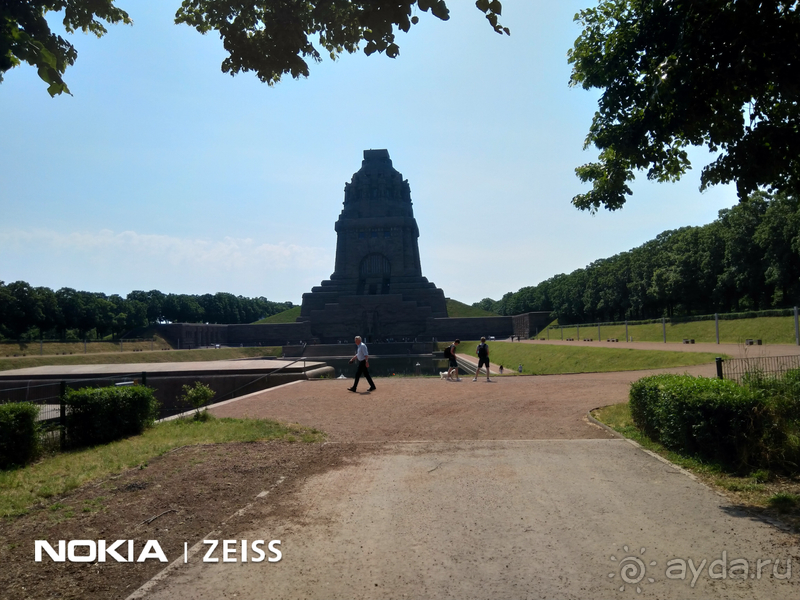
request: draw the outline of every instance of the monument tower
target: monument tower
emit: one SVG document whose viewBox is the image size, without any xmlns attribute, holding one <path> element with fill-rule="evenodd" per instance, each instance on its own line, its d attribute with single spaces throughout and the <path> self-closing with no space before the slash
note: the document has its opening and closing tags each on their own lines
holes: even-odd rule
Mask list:
<svg viewBox="0 0 800 600">
<path fill-rule="evenodd" d="M 361 334 L 369 340 L 412 338 L 426 331 L 428 318 L 446 318 L 447 314 L 444 292 L 422 276 L 418 243 L 419 231 L 413 213 L 409 183 L 393 166 L 387 150 L 364 150 L 362 168 L 352 176 L 351 182 L 345 184 L 343 208 L 335 225 L 337 240 L 334 274 L 303 296 L 300 321 L 309 323 L 313 335 L 323 343 L 334 343 L 340 340 L 350 341 L 355 334 Z"/>
</svg>

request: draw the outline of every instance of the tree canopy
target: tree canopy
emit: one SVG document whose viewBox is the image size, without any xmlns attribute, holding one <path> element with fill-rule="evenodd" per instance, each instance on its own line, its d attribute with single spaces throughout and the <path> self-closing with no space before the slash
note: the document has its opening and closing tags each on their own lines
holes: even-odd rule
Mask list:
<svg viewBox="0 0 800 600">
<path fill-rule="evenodd" d="M 505 294 L 498 302 L 487 297 L 474 305 L 503 315 L 512 315 L 530 311 L 551 311 L 561 324 L 587 323 L 690 316 L 743 311 L 788 308 L 797 305 L 800 294 L 800 197 L 781 193 L 773 196 L 757 191 L 744 202 L 720 211 L 718 220 L 701 227 L 687 227 L 664 232 L 641 246 L 608 258 L 599 259 L 584 268 L 568 274 L 559 274 L 538 284 Z"/>
<path fill-rule="evenodd" d="M 703 146 L 718 154 L 701 172 L 701 190 L 715 184 L 735 182 L 741 200 L 756 189 L 800 193 L 800 42 L 800 17 L 796 0 L 601 0 L 597 7 L 580 11 L 575 17 L 584 28 L 568 55 L 572 66 L 571 85 L 604 90 L 585 142 L 600 149 L 599 161 L 575 169 L 580 180 L 593 184 L 592 190 L 574 197 L 573 205 L 593 212 L 602 207 L 612 210 L 620 209 L 632 193 L 629 186 L 636 170 L 646 170 L 648 180 L 677 181 L 691 167 L 686 150 L 688 146 Z"/>
<path fill-rule="evenodd" d="M 116 294 L 110 295 L 65 288 L 54 291 L 46 287 L 33 287 L 22 280 L 6 284 L 0 280 L 0 339 L 31 339 L 50 337 L 83 339 L 87 336 L 100 339 L 109 335 L 118 336 L 127 331 L 159 322 L 198 322 L 235 324 L 250 323 L 293 307 L 292 302 L 274 302 L 263 297 L 249 298 L 221 292 L 211 295 L 165 294 L 157 290 L 130 292 L 125 299 Z"/>
<path fill-rule="evenodd" d="M 292 0 L 184 0 L 176 15 L 176 21 L 196 28 L 201 33 L 218 32 L 229 55 L 222 63 L 222 70 L 233 75 L 241 71 L 254 71 L 260 80 L 271 85 L 279 81 L 283 75 L 289 74 L 294 78 L 307 77 L 309 72 L 307 59 L 320 63 L 324 51 L 333 61 L 344 52 L 353 53 L 365 42 L 363 50 L 368 55 L 378 52 L 393 58 L 400 54 L 395 35 L 396 28 L 407 33 L 419 20 L 416 11 L 429 12 L 444 21 L 449 20 L 449 10 L 444 0 L 310 0 L 303 2 Z M 483 12 L 496 32 L 510 34 L 508 29 L 497 22 L 503 6 L 499 0 L 477 0 L 475 5 Z"/>
<path fill-rule="evenodd" d="M 222 70 L 232 75 L 252 70 L 260 80 L 272 85 L 288 74 L 295 78 L 309 76 L 308 61 L 321 62 L 323 52 L 335 60 L 342 52 L 354 53 L 365 42 L 363 50 L 368 55 L 378 52 L 394 58 L 400 53 L 395 37 L 395 30 L 407 31 L 419 21 L 416 11 L 429 12 L 441 20 L 449 20 L 449 10 L 444 0 L 231 0 L 183 0 L 174 22 L 190 25 L 201 33 L 218 32 L 229 55 L 222 63 Z M 0 4 L 0 83 L 6 71 L 25 62 L 37 68 L 40 78 L 48 84 L 48 92 L 53 96 L 69 91 L 63 78 L 66 68 L 75 62 L 78 52 L 71 43 L 51 31 L 46 16 L 50 12 L 63 12 L 63 25 L 69 34 L 79 29 L 102 37 L 107 31 L 102 22 L 132 24 L 129 15 L 113 3 L 117 0 L 3 0 Z M 509 34 L 509 30 L 498 22 L 502 7 L 500 0 L 477 0 L 474 5 L 484 13 L 495 32 Z"/>
<path fill-rule="evenodd" d="M 67 67 L 74 64 L 78 52 L 71 43 L 51 31 L 45 15 L 50 12 L 63 12 L 63 24 L 68 34 L 80 30 L 100 37 L 108 32 L 102 22 L 132 24 L 127 13 L 113 5 L 115 0 L 3 0 L 0 4 L 0 83 L 5 72 L 24 62 L 36 67 L 39 76 L 48 86 L 48 92 L 53 96 L 70 91 L 62 77 Z"/>
</svg>

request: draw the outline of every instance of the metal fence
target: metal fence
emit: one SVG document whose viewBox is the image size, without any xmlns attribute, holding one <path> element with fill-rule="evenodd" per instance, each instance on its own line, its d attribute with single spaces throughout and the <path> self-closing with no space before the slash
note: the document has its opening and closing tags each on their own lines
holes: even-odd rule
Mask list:
<svg viewBox="0 0 800 600">
<path fill-rule="evenodd" d="M 0 341 L 0 357 L 18 357 L 40 355 L 66 355 L 117 352 L 134 352 L 164 350 L 172 350 L 170 346 L 157 338 L 127 338 L 112 340 L 6 340 Z"/>
<path fill-rule="evenodd" d="M 183 386 L 201 382 L 210 386 L 217 393 L 210 404 L 214 404 L 298 379 L 306 378 L 305 358 L 284 364 L 277 369 L 261 373 L 205 373 L 191 372 L 171 374 L 161 374 L 138 371 L 129 373 L 77 378 L 50 378 L 28 379 L 24 377 L 0 380 L 0 404 L 16 402 L 29 402 L 39 406 L 39 421 L 47 430 L 64 426 L 67 408 L 62 400 L 68 389 L 122 385 L 142 384 L 152 388 L 159 403 L 159 420 L 188 411 L 192 408 L 182 401 Z"/>
<path fill-rule="evenodd" d="M 788 356 L 772 356 L 754 357 L 718 360 L 718 375 L 722 374 L 720 378 L 729 379 L 741 383 L 748 377 L 765 378 L 776 378 L 782 376 L 789 370 L 800 369 L 800 355 L 792 355 Z M 721 362 L 721 371 L 719 364 Z"/>
<path fill-rule="evenodd" d="M 551 335 L 556 335 L 565 340 L 564 331 L 576 330 L 576 338 L 566 337 L 567 340 L 582 339 L 586 341 L 593 341 L 595 333 L 599 342 L 605 337 L 609 341 L 618 341 L 623 334 L 622 330 L 624 326 L 624 341 L 634 341 L 629 335 L 628 327 L 632 326 L 652 324 L 661 324 L 663 342 L 667 343 L 667 325 L 676 325 L 698 321 L 715 321 L 715 343 L 720 344 L 720 322 L 761 317 L 793 316 L 795 344 L 800 346 L 800 309 L 796 306 L 792 309 L 786 309 L 739 313 L 717 314 L 675 318 L 663 317 L 659 319 L 641 320 L 630 320 L 611 322 L 577 323 L 566 325 L 551 325 L 541 332 L 542 336 L 546 335 L 547 339 L 551 339 Z M 607 329 L 604 336 L 602 332 L 603 328 Z M 609 335 L 608 329 L 613 329 Z M 683 342 L 689 344 L 689 339 Z M 536 336 L 540 336 L 538 330 Z"/>
</svg>

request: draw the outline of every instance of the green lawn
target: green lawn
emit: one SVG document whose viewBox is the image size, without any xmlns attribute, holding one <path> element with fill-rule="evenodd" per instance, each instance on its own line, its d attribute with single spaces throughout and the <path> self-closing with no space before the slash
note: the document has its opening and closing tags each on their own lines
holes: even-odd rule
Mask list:
<svg viewBox="0 0 800 600">
<path fill-rule="evenodd" d="M 0 371 L 50 365 L 118 364 L 127 364 L 226 360 L 265 356 L 279 356 L 283 353 L 281 347 L 244 347 L 238 348 L 157 351 L 151 352 L 133 352 L 98 354 L 79 354 L 63 356 L 31 356 L 12 358 L 0 358 Z"/>
<path fill-rule="evenodd" d="M 519 364 L 523 366 L 523 374 L 550 374 L 622 371 L 678 367 L 712 363 L 719 354 L 652 350 L 642 350 L 618 348 L 591 348 L 579 346 L 542 345 L 505 342 L 489 342 L 490 358 L 493 364 L 502 364 L 508 372 L 516 372 Z M 474 355 L 478 341 L 467 341 L 460 344 L 459 353 Z"/>
<path fill-rule="evenodd" d="M 746 339 L 762 339 L 765 344 L 795 344 L 794 317 L 760 317 L 749 319 L 719 320 L 720 343 L 744 343 Z M 715 324 L 713 320 L 672 324 L 666 323 L 667 342 L 680 342 L 684 339 L 693 339 L 697 342 L 716 343 Z M 614 338 L 625 340 L 625 329 L 624 325 L 601 326 L 599 334 L 597 326 L 580 327 L 580 336 L 576 327 L 563 327 L 563 339 L 569 338 L 578 339 L 591 338 L 596 340 Z M 628 326 L 628 335 L 633 337 L 633 341 L 663 342 L 663 332 L 661 323 Z M 561 332 L 557 327 L 539 335 L 540 338 L 561 339 Z"/>
</svg>

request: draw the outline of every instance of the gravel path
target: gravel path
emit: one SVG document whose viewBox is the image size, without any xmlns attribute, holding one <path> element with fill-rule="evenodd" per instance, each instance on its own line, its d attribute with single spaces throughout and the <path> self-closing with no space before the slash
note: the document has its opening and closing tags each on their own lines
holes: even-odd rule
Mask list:
<svg viewBox="0 0 800 600">
<path fill-rule="evenodd" d="M 427 378 L 383 378 L 375 380 L 378 388 L 375 392 L 352 393 L 347 390 L 350 380 L 324 380 L 304 382 L 255 394 L 211 410 L 216 416 L 269 418 L 316 427 L 328 433 L 332 441 L 355 441 L 364 442 L 476 440 L 565 439 L 610 438 L 606 431 L 588 422 L 587 411 L 598 407 L 626 401 L 630 382 L 650 373 L 672 371 L 713 376 L 713 364 L 680 369 L 572 375 L 530 376 L 501 376 L 488 383 L 483 378 L 475 382 L 465 375 L 459 383 Z"/>
<path fill-rule="evenodd" d="M 179 576 L 155 587 L 152 599 L 258 597 L 263 589 L 276 598 L 796 598 L 800 592 L 798 573 L 785 575 L 788 562 L 800 562 L 797 538 L 760 521 L 679 470 L 587 421 L 587 410 L 626 400 L 630 382 L 654 371 L 621 373 L 497 378 L 494 383 L 407 378 L 378 378 L 376 392 L 350 393 L 344 380 L 305 382 L 265 392 L 213 409 L 218 416 L 259 416 L 299 422 L 326 430 L 332 443 L 357 442 L 375 447 L 354 464 L 310 478 L 298 493 L 278 500 L 292 506 L 293 519 L 265 518 L 258 526 L 239 535 L 243 539 L 281 539 L 285 558 L 274 566 L 188 564 Z M 713 376 L 713 364 L 674 371 Z M 770 562 L 758 572 L 759 560 Z"/>
</svg>

